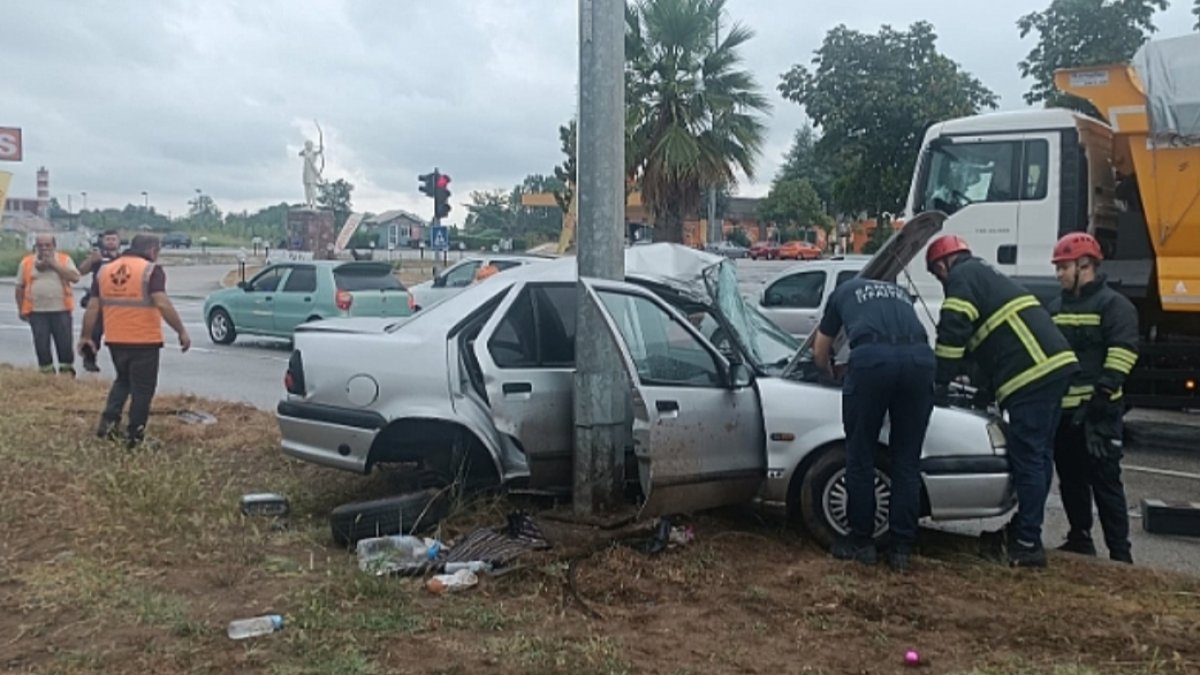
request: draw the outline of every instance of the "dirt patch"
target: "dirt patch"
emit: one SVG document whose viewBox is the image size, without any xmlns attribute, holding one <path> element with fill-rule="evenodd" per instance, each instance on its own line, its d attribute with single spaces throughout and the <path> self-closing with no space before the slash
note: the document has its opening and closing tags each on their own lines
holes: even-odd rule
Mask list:
<svg viewBox="0 0 1200 675">
<path fill-rule="evenodd" d="M 183 397 L 159 397 L 150 430 L 160 447 L 131 452 L 89 437 L 105 391 L 102 384 L 71 381 L 0 367 L 0 528 L 0 669 L 17 672 L 290 673 L 831 673 L 902 673 L 905 650 L 920 650 L 931 673 L 996 674 L 1188 673 L 1200 670 L 1200 580 L 1054 554 L 1048 571 L 1011 570 L 976 558 L 972 541 L 926 532 L 914 572 L 906 576 L 837 562 L 795 530 L 736 510 L 692 519 L 696 541 L 651 558 L 623 543 L 646 532 L 640 524 L 616 532 L 538 519 L 556 548 L 522 557 L 523 568 L 458 595 L 431 597 L 418 579 L 365 577 L 351 554 L 333 546 L 325 514 L 338 503 L 389 494 L 401 481 L 391 473 L 360 477 L 284 459 L 272 416 L 252 408 Z M 540 504 L 492 498 L 457 505 L 439 535 L 447 542 L 479 525 L 501 524 L 512 507 L 535 509 Z M 237 500 L 245 492 L 267 490 L 288 495 L 294 512 L 286 527 L 238 515 Z M 288 623 L 282 632 L 243 644 L 223 635 L 228 620 L 269 612 L 283 613 Z M 169 412 L 192 407 L 217 415 L 216 425 L 185 425 Z"/>
</svg>

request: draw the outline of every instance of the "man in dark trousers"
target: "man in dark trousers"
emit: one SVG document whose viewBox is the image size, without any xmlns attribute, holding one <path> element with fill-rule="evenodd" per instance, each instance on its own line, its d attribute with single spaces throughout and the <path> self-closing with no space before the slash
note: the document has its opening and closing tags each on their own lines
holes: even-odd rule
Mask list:
<svg viewBox="0 0 1200 675">
<path fill-rule="evenodd" d="M 1018 511 L 1008 528 L 1008 560 L 1014 567 L 1045 567 L 1046 557 L 1041 538 L 1045 506 L 1053 474 L 1053 441 L 1069 379 L 1078 370 L 1077 359 L 1061 332 L 1056 328 L 1048 312 L 1033 295 L 982 260 L 973 256 L 966 241 L 954 235 L 943 235 L 929 245 L 926 256 L 928 270 L 943 283 L 945 299 L 941 309 L 935 353 L 937 357 L 936 401 L 947 399 L 949 382 L 965 372 L 968 356 L 986 381 L 973 383 L 993 393 L 998 404 L 1009 414 L 1007 451 L 1018 500 Z"/>
<path fill-rule="evenodd" d="M 101 438 L 112 438 L 116 435 L 125 401 L 131 398 L 127 431 L 125 438 L 128 448 L 142 443 L 158 378 L 160 351 L 164 343 L 162 324 L 164 319 L 177 334 L 183 353 L 190 348 L 190 338 L 177 312 L 166 294 L 164 272 L 156 262 L 161 247 L 160 240 L 153 235 L 139 234 L 134 237 L 128 250 L 121 256 L 105 265 L 93 283 L 90 301 L 85 316 L 80 351 L 97 348 L 90 338 L 99 316 L 103 314 L 108 345 L 116 373 L 96 434 Z"/>
<path fill-rule="evenodd" d="M 892 544 L 887 556 L 888 564 L 897 571 L 907 571 L 915 542 L 920 506 L 919 460 L 932 407 L 935 359 L 925 331 L 913 307 L 913 297 L 893 283 L 857 278 L 844 282 L 831 294 L 814 342 L 815 364 L 832 378 L 831 353 L 835 338 L 844 327 L 851 347 L 848 370 L 843 385 L 842 413 L 847 447 L 846 478 L 850 535 L 834 543 L 833 554 L 839 559 L 875 564 L 877 556 L 875 545 L 875 466 L 885 414 L 890 416 L 889 450 L 890 454 L 891 499 L 889 521 Z"/>
<path fill-rule="evenodd" d="M 1080 360 L 1080 370 L 1072 379 L 1062 404 L 1063 413 L 1056 438 L 1055 458 L 1063 504 L 1071 528 L 1060 550 L 1094 556 L 1097 552 L 1091 534 L 1093 524 L 1092 503 L 1094 497 L 1110 559 L 1132 564 L 1127 503 L 1121 477 L 1123 397 L 1122 385 L 1137 361 L 1138 315 L 1131 301 L 1107 285 L 1105 276 L 1097 271 L 1103 256 L 1099 242 L 1087 233 L 1072 233 L 1061 238 L 1051 256 L 1063 293 L 1050 304 L 1051 315 Z"/>
<path fill-rule="evenodd" d="M 93 274 L 93 284 L 97 275 L 104 264 L 114 259 L 119 255 L 120 235 L 116 230 L 110 229 L 103 232 L 97 246 L 91 253 L 79 266 L 80 274 Z M 99 367 L 96 360 L 98 354 L 93 350 L 82 351 L 84 369 L 89 372 L 99 372 Z M 101 344 L 103 333 L 103 318 L 101 314 L 98 319 L 91 335 L 91 342 L 98 348 Z M 85 309 L 91 297 L 90 292 L 84 296 L 82 303 Z M 81 337 L 81 342 L 86 335 Z"/>
</svg>

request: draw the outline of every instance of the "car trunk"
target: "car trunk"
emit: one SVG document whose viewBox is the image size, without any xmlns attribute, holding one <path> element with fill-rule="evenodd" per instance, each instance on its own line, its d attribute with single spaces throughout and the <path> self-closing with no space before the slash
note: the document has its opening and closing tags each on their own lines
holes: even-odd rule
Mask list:
<svg viewBox="0 0 1200 675">
<path fill-rule="evenodd" d="M 336 286 L 338 307 L 352 317 L 395 317 L 406 316 L 412 313 L 410 294 L 400 281 L 392 274 L 391 266 L 386 263 L 363 263 L 359 262 L 340 266 L 334 269 L 334 277 Z"/>
</svg>

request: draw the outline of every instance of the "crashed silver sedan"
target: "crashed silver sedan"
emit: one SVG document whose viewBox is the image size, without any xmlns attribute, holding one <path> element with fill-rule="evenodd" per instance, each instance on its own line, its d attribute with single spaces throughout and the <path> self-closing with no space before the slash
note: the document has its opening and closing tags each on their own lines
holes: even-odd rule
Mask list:
<svg viewBox="0 0 1200 675">
<path fill-rule="evenodd" d="M 364 473 L 383 463 L 413 463 L 446 480 L 468 480 L 543 491 L 569 492 L 572 480 L 574 339 L 578 298 L 596 304 L 608 323 L 604 336 L 619 351 L 629 380 L 632 426 L 626 466 L 630 485 L 638 491 L 643 515 L 679 513 L 747 501 L 801 522 L 824 545 L 847 530 L 841 390 L 819 381 L 803 346 L 761 316 L 739 296 L 733 264 L 717 256 L 669 244 L 632 247 L 626 253 L 627 282 L 586 279 L 580 296 L 574 257 L 533 265 L 494 277 L 406 319 L 344 319 L 307 324 L 298 328 L 287 377 L 289 395 L 276 409 L 286 455 L 335 468 Z M 931 418 L 921 462 L 925 514 L 935 520 L 973 519 L 1005 514 L 1014 504 L 1002 421 L 981 411 L 938 407 Z M 889 485 L 885 425 L 876 476 L 878 535 L 886 532 Z M 925 240 L 903 246 L 895 237 L 883 251 L 892 257 L 887 270 L 900 269 Z"/>
</svg>

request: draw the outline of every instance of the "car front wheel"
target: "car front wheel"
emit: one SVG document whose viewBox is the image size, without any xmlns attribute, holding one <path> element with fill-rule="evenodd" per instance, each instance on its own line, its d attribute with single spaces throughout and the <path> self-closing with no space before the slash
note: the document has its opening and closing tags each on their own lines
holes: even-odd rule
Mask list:
<svg viewBox="0 0 1200 675">
<path fill-rule="evenodd" d="M 849 519 L 848 515 L 849 499 L 845 477 L 846 457 L 845 445 L 839 443 L 828 447 L 808 469 L 803 477 L 794 511 L 798 511 L 805 527 L 817 542 L 829 548 L 838 538 L 849 534 Z M 888 531 L 888 517 L 891 493 L 891 483 L 886 455 L 881 451 L 876 457 L 874 488 L 876 500 L 874 520 L 875 527 L 874 536 L 878 539 Z"/>
<path fill-rule="evenodd" d="M 231 344 L 236 338 L 236 330 L 232 320 L 228 313 L 223 309 L 217 308 L 210 313 L 208 321 L 208 329 L 210 337 L 214 343 L 221 344 Z"/>
</svg>

